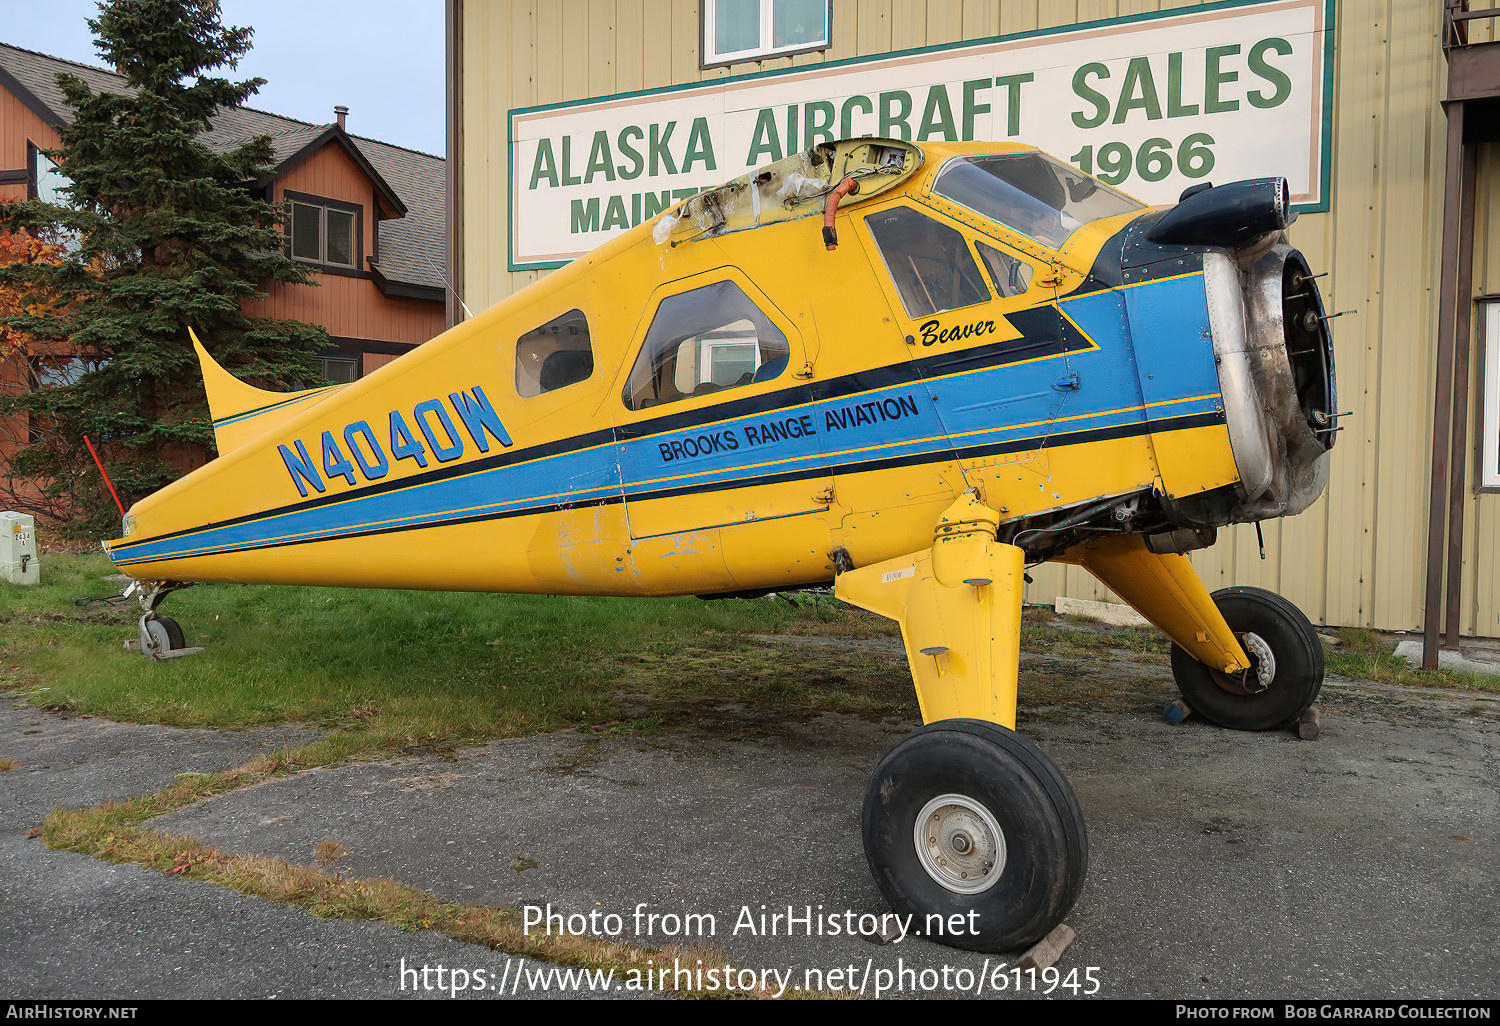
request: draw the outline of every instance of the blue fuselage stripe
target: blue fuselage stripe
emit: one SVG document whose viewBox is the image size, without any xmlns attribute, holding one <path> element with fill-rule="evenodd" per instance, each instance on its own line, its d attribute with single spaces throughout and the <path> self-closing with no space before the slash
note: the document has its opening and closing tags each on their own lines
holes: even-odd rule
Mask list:
<svg viewBox="0 0 1500 1026">
<path fill-rule="evenodd" d="M 529 509 L 543 510 L 751 484 L 769 477 L 814 475 L 874 463 L 940 460 L 962 451 L 1020 444 L 1045 447 L 1049 438 L 1091 433 L 1142 434 L 1157 420 L 1211 417 L 1222 414 L 1201 279 L 1196 275 L 1139 286 L 1197 328 L 1154 337 L 1150 398 L 1144 398 L 1122 292 L 1095 293 L 1062 302 L 1061 309 L 1099 348 L 962 372 L 639 437 L 629 437 L 398 488 L 137 541 L 125 541 L 115 551 L 121 566 L 510 515 Z"/>
</svg>

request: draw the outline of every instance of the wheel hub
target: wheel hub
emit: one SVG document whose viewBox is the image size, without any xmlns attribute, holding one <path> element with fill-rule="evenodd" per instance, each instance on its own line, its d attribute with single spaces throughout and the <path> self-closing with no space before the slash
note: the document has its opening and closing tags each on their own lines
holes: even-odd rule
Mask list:
<svg viewBox="0 0 1500 1026">
<path fill-rule="evenodd" d="M 1255 633 L 1247 632 L 1241 636 L 1242 644 L 1255 662 L 1255 679 L 1246 683 L 1252 691 L 1264 691 L 1269 689 L 1276 674 L 1276 662 L 1271 647 L 1265 640 Z"/>
<path fill-rule="evenodd" d="M 942 886 L 957 893 L 974 894 L 987 890 L 998 881 L 1005 867 L 1006 847 L 1004 835 L 993 815 L 984 805 L 964 795 L 946 794 L 930 799 L 918 814 L 914 827 L 913 838 L 918 857 L 925 871 Z"/>
</svg>

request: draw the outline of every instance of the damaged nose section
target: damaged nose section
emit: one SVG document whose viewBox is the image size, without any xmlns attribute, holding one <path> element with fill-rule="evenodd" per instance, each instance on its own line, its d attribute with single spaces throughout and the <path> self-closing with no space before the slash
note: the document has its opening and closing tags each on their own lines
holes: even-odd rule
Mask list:
<svg viewBox="0 0 1500 1026">
<path fill-rule="evenodd" d="M 1230 509 L 1219 509 L 1209 520 L 1227 522 L 1292 515 L 1305 509 L 1320 495 L 1327 478 L 1327 456 L 1337 432 L 1336 392 L 1331 338 L 1318 287 L 1303 255 L 1288 244 L 1284 230 L 1295 219 L 1285 178 L 1266 178 L 1233 183 L 1188 194 L 1177 205 L 1149 223 L 1143 234 L 1151 245 L 1200 250 L 1213 347 L 1232 451 L 1240 481 Z"/>
<path fill-rule="evenodd" d="M 1256 519 L 1297 514 L 1308 507 L 1324 489 L 1328 473 L 1327 455 L 1335 441 L 1336 389 L 1331 338 L 1318 287 L 1302 254 L 1288 245 L 1280 230 L 1238 250 L 1204 252 L 1203 262 L 1213 344 L 1232 450 L 1240 479 L 1241 518 Z"/>
</svg>

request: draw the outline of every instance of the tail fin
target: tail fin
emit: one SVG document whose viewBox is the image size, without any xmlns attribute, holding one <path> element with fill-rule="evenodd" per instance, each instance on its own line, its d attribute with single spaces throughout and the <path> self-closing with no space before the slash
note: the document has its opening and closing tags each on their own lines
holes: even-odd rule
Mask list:
<svg viewBox="0 0 1500 1026">
<path fill-rule="evenodd" d="M 339 385 L 286 393 L 258 389 L 241 381 L 219 365 L 206 350 L 190 327 L 189 333 L 198 356 L 203 376 L 218 449 L 222 455 L 263 434 L 305 408 L 307 403 L 325 397 L 343 386 Z"/>
</svg>

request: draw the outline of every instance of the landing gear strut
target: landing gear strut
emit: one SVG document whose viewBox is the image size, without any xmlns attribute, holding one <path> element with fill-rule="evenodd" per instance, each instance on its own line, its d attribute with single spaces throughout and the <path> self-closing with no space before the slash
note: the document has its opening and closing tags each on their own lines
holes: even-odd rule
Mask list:
<svg viewBox="0 0 1500 1026">
<path fill-rule="evenodd" d="M 877 884 L 896 912 L 913 915 L 912 929 L 957 947 L 998 952 L 1029 945 L 1048 935 L 1077 901 L 1087 869 L 1087 836 L 1078 801 L 1062 773 L 1033 742 L 1014 732 L 1024 554 L 1020 548 L 995 540 L 999 515 L 967 493 L 942 514 L 931 549 L 839 574 L 834 591 L 842 599 L 899 621 L 925 725 L 899 742 L 875 769 L 864 804 L 862 830 L 867 859 Z"/>
<path fill-rule="evenodd" d="M 1087 867 L 1087 836 L 1077 799 L 1059 769 L 1035 745 L 1015 732 L 1024 552 L 997 540 L 999 514 L 968 492 L 942 513 L 929 549 L 838 574 L 834 590 L 839 598 L 899 622 L 925 725 L 901 741 L 877 767 L 865 799 L 862 829 L 867 858 L 879 888 L 898 913 L 913 914 L 915 932 L 941 933 L 945 944 L 996 952 L 1032 943 L 1050 934 L 1078 899 Z M 1322 679 L 1322 650 L 1308 621 L 1286 599 L 1254 589 L 1234 588 L 1211 596 L 1184 555 L 1152 553 L 1138 535 L 1111 535 L 1077 545 L 1053 558 L 1085 567 L 1173 640 L 1173 670 L 1188 702 L 1212 721 L 1245 729 L 1264 729 L 1300 717 L 1312 703 Z M 956 914 L 973 922 L 963 933 L 948 927 Z"/>
</svg>

